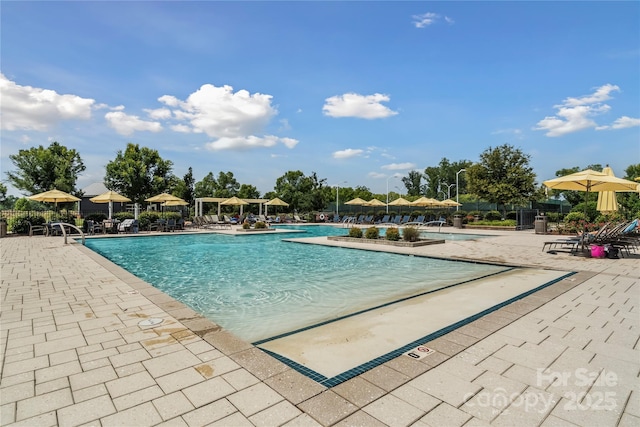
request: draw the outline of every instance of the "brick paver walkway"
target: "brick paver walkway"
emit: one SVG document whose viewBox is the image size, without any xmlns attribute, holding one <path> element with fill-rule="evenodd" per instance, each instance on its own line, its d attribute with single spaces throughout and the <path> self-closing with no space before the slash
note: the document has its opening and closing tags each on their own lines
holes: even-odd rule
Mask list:
<svg viewBox="0 0 640 427">
<path fill-rule="evenodd" d="M 0 424 L 4 426 L 133 426 L 156 425 L 189 426 L 410 426 L 503 426 L 640 425 L 640 256 L 610 261 L 541 253 L 542 243 L 550 238 L 527 232 L 518 232 L 482 241 L 454 242 L 419 250 L 415 253 L 572 270 L 577 274 L 426 344 L 437 352 L 418 361 L 403 355 L 328 390 L 214 325 L 186 307 L 78 244 L 64 245 L 61 237 L 10 237 L 1 240 L 1 341 Z M 159 325 L 144 326 L 149 319 L 162 319 Z"/>
</svg>

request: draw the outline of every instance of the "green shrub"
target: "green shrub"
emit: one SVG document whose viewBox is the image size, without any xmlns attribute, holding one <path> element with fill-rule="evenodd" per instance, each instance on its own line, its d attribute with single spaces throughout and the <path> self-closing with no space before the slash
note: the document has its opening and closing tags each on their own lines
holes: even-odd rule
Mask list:
<svg viewBox="0 0 640 427">
<path fill-rule="evenodd" d="M 368 239 L 378 239 L 379 237 L 379 230 L 378 228 L 374 226 L 375 227 L 370 227 L 366 229 L 365 234 L 365 238 Z"/>
<path fill-rule="evenodd" d="M 159 218 L 160 220 L 160 215 L 158 212 L 150 211 L 145 211 L 147 212 L 142 212 L 140 213 L 138 218 L 139 224 L 139 228 L 142 229 L 148 229 L 148 228 L 150 224 L 156 222 Z"/>
<path fill-rule="evenodd" d="M 484 215 L 484 219 L 490 221 L 495 221 L 502 220 L 502 216 L 500 212 L 495 210 L 491 210 L 493 211 L 489 211 Z"/>
<path fill-rule="evenodd" d="M 570 212 L 565 216 L 564 221 L 566 223 L 574 222 L 582 220 L 586 220 L 585 216 L 583 212 Z"/>
<path fill-rule="evenodd" d="M 129 212 L 119 212 L 112 215 L 112 218 L 117 220 L 121 222 L 126 219 L 134 219 L 135 217 L 133 213 Z"/>
<path fill-rule="evenodd" d="M 34 226 L 38 225 L 42 225 L 46 223 L 44 216 L 38 215 L 30 216 L 32 215 L 27 215 L 23 216 L 19 216 L 11 218 L 8 221 L 7 226 L 13 233 L 18 234 L 28 234 L 30 229 L 29 222 Z"/>
<path fill-rule="evenodd" d="M 506 213 L 506 218 L 504 219 L 512 220 L 516 220 L 517 218 L 517 212 L 515 211 L 510 211 Z"/>
<path fill-rule="evenodd" d="M 419 230 L 417 228 L 413 227 L 405 227 L 402 234 L 403 236 L 403 240 L 409 242 L 414 242 L 419 240 L 420 234 Z"/>
<path fill-rule="evenodd" d="M 242 228 L 246 230 L 251 228 L 251 226 L 249 222 L 245 220 L 242 224 Z"/>
<path fill-rule="evenodd" d="M 363 235 L 362 230 L 362 229 L 358 227 L 354 227 L 350 229 L 349 230 L 349 237 L 356 238 L 362 238 Z"/>
<path fill-rule="evenodd" d="M 391 227 L 386 230 L 385 236 L 386 240 L 394 241 L 398 241 L 400 238 L 400 234 L 398 228 L 394 227 Z"/>
<path fill-rule="evenodd" d="M 267 228 L 267 224 L 265 222 L 261 221 L 257 221 L 254 226 L 257 229 L 265 229 Z"/>
</svg>

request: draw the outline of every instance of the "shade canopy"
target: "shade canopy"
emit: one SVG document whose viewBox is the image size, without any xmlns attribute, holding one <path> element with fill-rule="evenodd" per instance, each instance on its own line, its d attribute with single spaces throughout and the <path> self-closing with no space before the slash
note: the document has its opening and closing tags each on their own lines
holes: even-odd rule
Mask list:
<svg viewBox="0 0 640 427">
<path fill-rule="evenodd" d="M 451 199 L 446 199 L 441 202 L 444 206 L 451 207 L 462 206 L 462 204 L 455 201 Z"/>
<path fill-rule="evenodd" d="M 184 200 L 176 196 L 166 193 L 162 193 L 147 199 L 145 199 L 145 201 L 155 203 L 162 203 L 173 200 Z"/>
<path fill-rule="evenodd" d="M 272 199 L 265 203 L 264 204 L 268 206 L 288 206 L 290 205 L 286 202 L 276 197 L 277 198 Z"/>
<path fill-rule="evenodd" d="M 638 183 L 613 176 L 608 175 L 605 173 L 588 169 L 579 172 L 545 181 L 543 183 L 547 188 L 558 190 L 567 190 L 593 192 L 606 191 L 633 192 L 637 190 Z"/>
<path fill-rule="evenodd" d="M 434 207 L 437 206 L 444 206 L 441 202 L 437 200 L 432 198 L 428 198 L 423 196 L 416 200 L 410 203 L 413 206 Z"/>
<path fill-rule="evenodd" d="M 230 205 L 239 206 L 248 205 L 249 203 L 235 196 L 230 198 L 229 198 L 220 203 L 222 205 Z"/>
<path fill-rule="evenodd" d="M 369 201 L 368 201 L 366 206 L 386 206 L 386 204 L 378 199 L 374 198 Z"/>
<path fill-rule="evenodd" d="M 368 202 L 367 201 L 360 198 L 355 198 L 344 203 L 347 205 L 356 205 L 364 206 L 368 204 Z"/>
<path fill-rule="evenodd" d="M 598 194 L 597 206 L 597 210 L 603 213 L 612 213 L 618 211 L 618 205 L 615 191 L 599 191 Z M 604 173 L 610 176 L 615 176 L 613 170 L 608 166 L 603 169 L 603 173 Z"/>
<path fill-rule="evenodd" d="M 120 202 L 122 203 L 126 202 L 130 202 L 132 200 L 116 192 L 112 191 L 108 191 L 104 193 L 89 199 L 91 202 L 96 203 Z"/>
<path fill-rule="evenodd" d="M 189 205 L 189 202 L 186 201 L 182 199 L 178 200 L 169 200 L 163 203 L 162 202 L 162 206 L 184 206 Z"/>
<path fill-rule="evenodd" d="M 67 193 L 57 189 L 53 189 L 48 191 L 30 196 L 27 198 L 29 199 L 41 202 L 60 203 L 76 202 L 81 200 L 79 198 Z"/>
<path fill-rule="evenodd" d="M 401 197 L 400 197 L 388 203 L 388 206 L 410 206 L 411 204 L 411 202 Z"/>
</svg>

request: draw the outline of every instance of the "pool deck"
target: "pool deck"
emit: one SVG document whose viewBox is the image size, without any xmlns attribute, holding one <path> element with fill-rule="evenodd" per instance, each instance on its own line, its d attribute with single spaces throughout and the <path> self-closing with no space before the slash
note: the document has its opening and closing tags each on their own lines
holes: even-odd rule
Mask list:
<svg viewBox="0 0 640 427">
<path fill-rule="evenodd" d="M 537 235 L 532 231 L 473 231 L 496 237 L 412 248 L 330 241 L 325 238 L 303 238 L 308 243 L 392 251 L 401 253 L 578 272 L 423 345 L 431 351 L 399 356 L 329 389 L 204 319 L 195 312 L 78 243 L 65 245 L 61 237 L 9 237 L 1 239 L 1 337 L 0 426 L 140 426 L 149 425 L 194 426 L 550 426 L 640 426 L 640 254 L 616 260 L 579 257 L 560 252 L 551 254 L 542 251 L 543 244 L 557 236 Z M 162 319 L 160 324 L 145 326 L 144 320 Z"/>
</svg>

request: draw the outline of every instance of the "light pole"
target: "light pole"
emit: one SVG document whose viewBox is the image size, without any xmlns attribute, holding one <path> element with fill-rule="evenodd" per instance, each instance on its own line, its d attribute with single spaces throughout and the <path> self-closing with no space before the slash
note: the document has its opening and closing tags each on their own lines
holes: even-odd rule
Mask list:
<svg viewBox="0 0 640 427">
<path fill-rule="evenodd" d="M 447 194 L 442 190 L 441 189 L 438 193 L 438 195 L 441 194 L 443 194 L 443 199 L 447 197 Z"/>
<path fill-rule="evenodd" d="M 340 185 L 336 185 L 334 186 L 336 189 L 336 216 L 339 216 L 339 207 L 338 209 L 339 203 L 339 191 Z M 345 181 L 341 183 L 344 184 L 348 183 Z"/>
<path fill-rule="evenodd" d="M 458 204 L 459 205 L 459 174 L 462 172 L 466 172 L 466 169 L 462 168 L 464 169 L 460 169 L 456 174 L 456 201 Z M 456 206 L 456 211 L 459 211 L 459 207 L 460 206 Z"/>
<path fill-rule="evenodd" d="M 450 193 L 451 187 L 456 186 L 458 185 L 456 184 L 450 184 L 448 187 L 447 198 L 450 199 Z"/>
<path fill-rule="evenodd" d="M 389 207 L 388 209 L 389 199 L 389 180 L 392 178 L 397 178 L 398 176 L 399 175 L 395 174 L 393 175 L 392 175 L 387 178 L 386 187 L 387 189 L 386 194 L 387 192 L 386 199 L 386 205 L 387 203 L 386 209 L 386 213 L 389 213 Z"/>
</svg>

